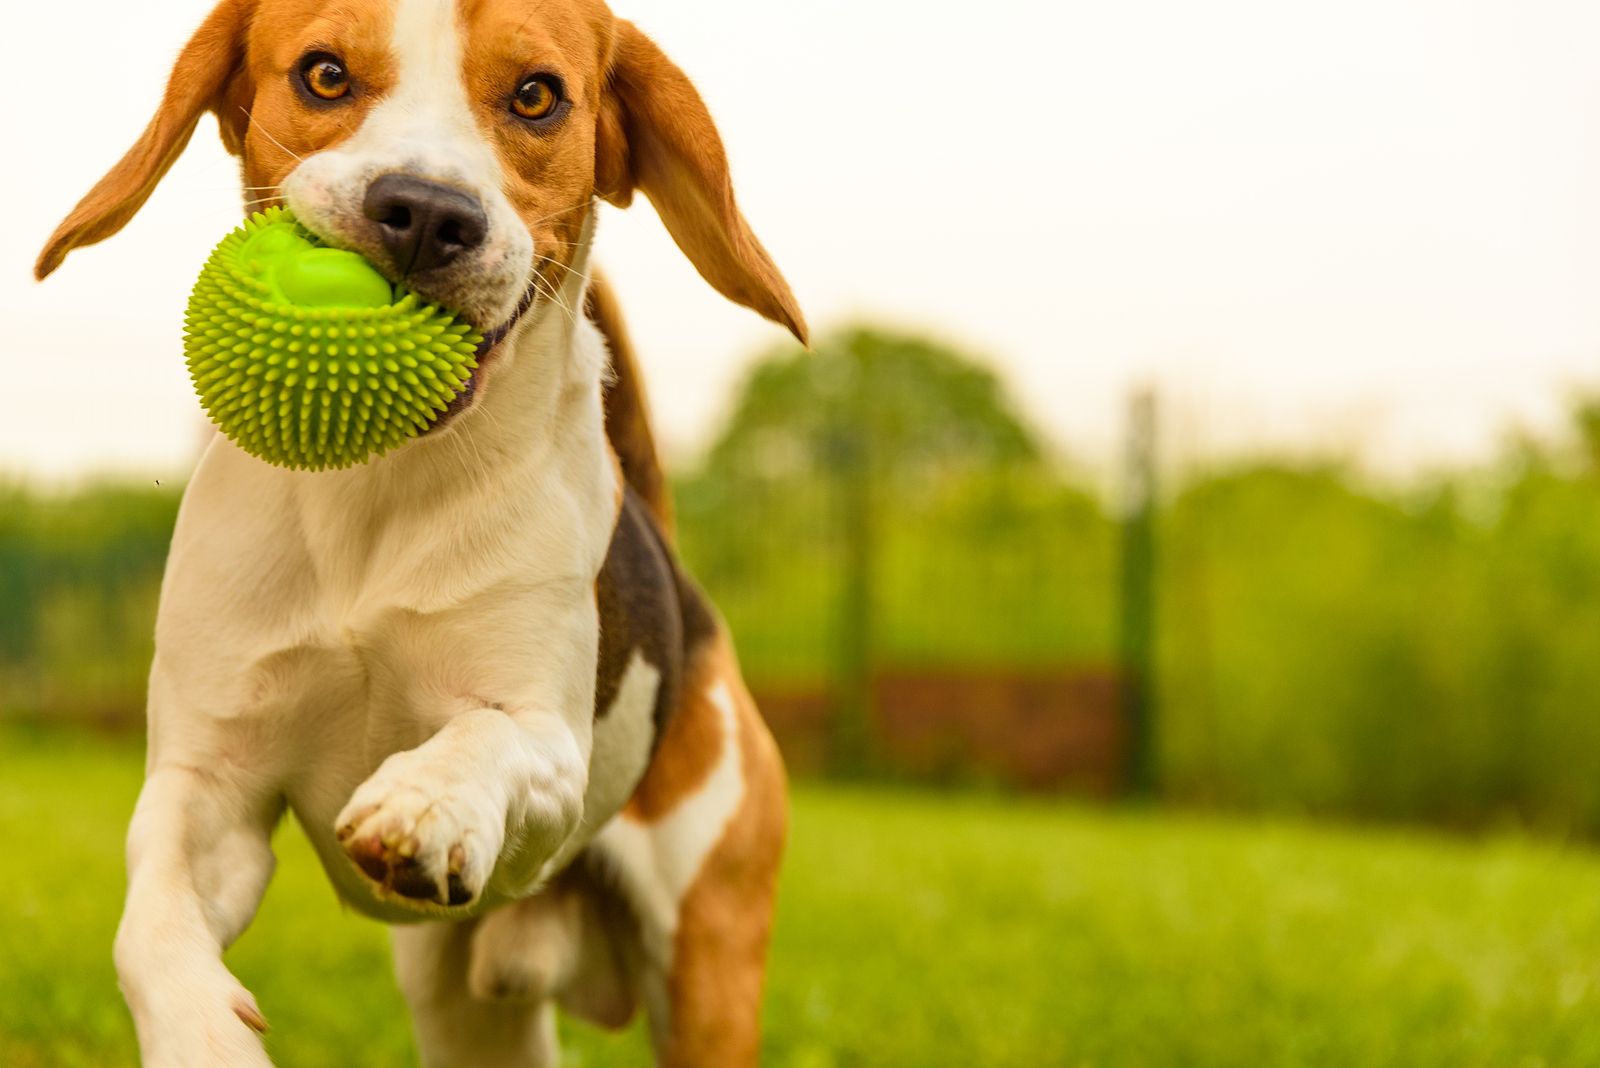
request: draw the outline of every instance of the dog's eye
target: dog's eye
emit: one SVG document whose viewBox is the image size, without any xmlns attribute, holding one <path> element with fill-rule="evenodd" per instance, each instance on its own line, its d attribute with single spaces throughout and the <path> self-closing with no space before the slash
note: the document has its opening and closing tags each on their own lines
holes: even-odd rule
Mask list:
<svg viewBox="0 0 1600 1068">
<path fill-rule="evenodd" d="M 316 98 L 328 101 L 340 99 L 348 94 L 351 87 L 349 75 L 343 63 L 335 57 L 324 53 L 309 55 L 302 61 L 300 75 L 307 90 Z"/>
<path fill-rule="evenodd" d="M 539 120 L 549 118 L 554 114 L 561 102 L 560 83 L 552 77 L 545 74 L 527 77 L 517 88 L 511 99 L 510 108 L 518 116 L 527 120 Z"/>
</svg>

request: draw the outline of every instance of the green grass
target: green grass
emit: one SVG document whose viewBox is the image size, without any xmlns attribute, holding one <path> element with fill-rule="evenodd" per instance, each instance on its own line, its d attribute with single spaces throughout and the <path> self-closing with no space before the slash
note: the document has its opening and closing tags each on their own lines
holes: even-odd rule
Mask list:
<svg viewBox="0 0 1600 1068">
<path fill-rule="evenodd" d="M 1335 829 L 900 791 L 811 787 L 799 789 L 767 1001 L 766 1063 L 821 1068 L 831 1065 L 1340 1065 L 1591 1065 L 1600 1063 L 1600 858 L 1506 836 L 1475 843 L 1412 833 Z M 112 743 L 0 733 L 0 827 L 6 888 L 0 895 L 0 1064 L 10 1067 L 131 1063 L 131 1030 L 116 991 L 108 954 L 121 896 L 121 836 L 141 775 L 137 750 Z M 339 909 L 295 828 L 287 825 L 277 839 L 282 866 L 260 917 L 229 958 L 274 1024 L 269 1046 L 284 1066 L 413 1064 L 407 1020 L 390 974 L 382 929 Z M 565 1024 L 568 1064 L 625 1065 L 644 1061 L 639 1030 L 620 1038 Z"/>
</svg>

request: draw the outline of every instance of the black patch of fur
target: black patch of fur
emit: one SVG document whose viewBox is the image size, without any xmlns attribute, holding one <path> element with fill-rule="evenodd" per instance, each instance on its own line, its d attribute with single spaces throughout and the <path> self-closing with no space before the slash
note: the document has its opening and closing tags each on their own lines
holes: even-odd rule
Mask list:
<svg viewBox="0 0 1600 1068">
<path fill-rule="evenodd" d="M 600 631 L 595 717 L 604 717 L 613 705 L 626 664 L 635 650 L 661 674 L 654 712 L 655 739 L 658 743 L 680 699 L 685 667 L 693 653 L 714 635 L 719 623 L 708 601 L 678 565 L 642 499 L 629 487 L 625 487 L 621 510 L 596 586 Z"/>
<path fill-rule="evenodd" d="M 683 628 L 672 562 L 653 527 L 645 507 L 631 488 L 625 488 L 621 510 L 596 586 L 600 631 L 595 717 L 604 717 L 612 706 L 629 659 L 636 649 L 661 675 L 657 693 L 655 719 L 661 723 L 665 707 L 675 703 L 681 683 Z"/>
</svg>

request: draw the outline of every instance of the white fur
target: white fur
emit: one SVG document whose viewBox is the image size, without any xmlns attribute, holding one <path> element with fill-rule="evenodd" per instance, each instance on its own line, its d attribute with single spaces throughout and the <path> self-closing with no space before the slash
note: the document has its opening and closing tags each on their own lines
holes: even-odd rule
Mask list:
<svg viewBox="0 0 1600 1068">
<path fill-rule="evenodd" d="M 596 722 L 590 766 L 589 788 L 584 805 L 586 814 L 615 813 L 625 803 L 648 766 L 655 738 L 654 711 L 661 673 L 635 650 L 627 664 L 611 706 Z M 573 835 L 548 866 L 551 870 L 559 869 L 586 844 L 601 827 L 600 823 L 587 824 L 583 833 Z"/>
</svg>

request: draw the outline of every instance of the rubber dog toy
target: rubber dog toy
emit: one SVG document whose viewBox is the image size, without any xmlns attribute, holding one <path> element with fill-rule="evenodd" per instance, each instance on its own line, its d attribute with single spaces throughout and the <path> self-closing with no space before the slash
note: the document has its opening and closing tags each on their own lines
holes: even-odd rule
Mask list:
<svg viewBox="0 0 1600 1068">
<path fill-rule="evenodd" d="M 357 253 L 325 246 L 281 207 L 255 214 L 223 239 L 208 258 L 188 301 L 185 336 L 186 363 L 202 405 L 218 428 L 239 447 L 263 460 L 289 468 L 315 470 L 347 467 L 385 452 L 431 427 L 469 380 L 482 337 L 469 323 L 390 282 Z"/>
</svg>

